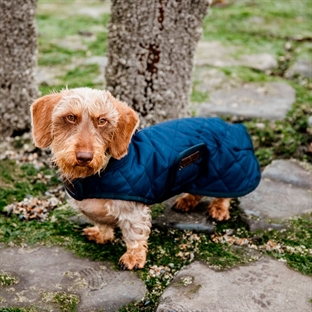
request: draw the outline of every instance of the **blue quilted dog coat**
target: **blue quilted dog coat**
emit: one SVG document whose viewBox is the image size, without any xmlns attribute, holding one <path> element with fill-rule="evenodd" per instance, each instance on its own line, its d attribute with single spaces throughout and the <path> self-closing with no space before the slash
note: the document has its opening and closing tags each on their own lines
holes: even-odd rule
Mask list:
<svg viewBox="0 0 312 312">
<path fill-rule="evenodd" d="M 259 164 L 255 155 L 251 139 L 244 125 L 238 124 L 229 124 L 218 118 L 186 118 L 161 123 L 157 125 L 146 128 L 135 133 L 128 148 L 128 154 L 120 160 L 111 159 L 107 167 L 101 173 L 82 179 L 75 180 L 71 186 L 67 188 L 68 193 L 77 200 L 81 200 L 89 198 L 96 198 L 117 199 L 141 202 L 149 205 L 163 201 L 182 192 L 200 195 L 224 198 L 241 197 L 251 192 L 258 186 L 261 177 Z"/>
</svg>

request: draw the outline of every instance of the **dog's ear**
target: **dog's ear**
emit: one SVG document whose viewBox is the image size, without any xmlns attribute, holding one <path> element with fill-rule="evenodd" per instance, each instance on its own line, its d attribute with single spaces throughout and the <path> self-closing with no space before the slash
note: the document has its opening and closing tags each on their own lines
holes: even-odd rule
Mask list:
<svg viewBox="0 0 312 312">
<path fill-rule="evenodd" d="M 112 157 L 116 159 L 120 159 L 127 154 L 129 144 L 133 135 L 139 124 L 139 119 L 137 113 L 125 103 L 119 101 L 115 98 L 108 92 L 107 93 L 109 99 L 115 107 L 118 113 L 119 117 L 116 129 L 114 135 L 110 144 L 109 150 Z"/>
<path fill-rule="evenodd" d="M 44 96 L 36 100 L 31 106 L 32 130 L 32 134 L 35 145 L 40 148 L 44 148 L 49 146 L 52 142 L 53 138 L 52 137 L 51 129 L 52 121 L 52 113 L 54 108 L 62 98 L 61 94 L 57 93 L 58 94 L 52 94 Z"/>
</svg>

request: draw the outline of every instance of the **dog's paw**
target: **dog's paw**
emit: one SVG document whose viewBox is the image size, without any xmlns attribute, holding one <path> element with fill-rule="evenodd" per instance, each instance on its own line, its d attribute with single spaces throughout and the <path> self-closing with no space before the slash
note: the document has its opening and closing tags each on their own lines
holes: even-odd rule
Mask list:
<svg viewBox="0 0 312 312">
<path fill-rule="evenodd" d="M 144 248 L 137 248 L 133 249 L 127 250 L 127 252 L 120 258 L 119 263 L 120 268 L 124 270 L 128 270 L 139 269 L 143 268 L 146 262 L 146 249 Z"/>
<path fill-rule="evenodd" d="M 224 221 L 229 219 L 230 218 L 229 207 L 228 203 L 218 199 L 212 201 L 208 208 L 208 212 L 211 217 L 219 221 Z"/>
<path fill-rule="evenodd" d="M 86 239 L 92 240 L 99 244 L 104 244 L 110 241 L 113 241 L 114 239 L 114 235 L 113 231 L 107 231 L 105 232 L 101 231 L 99 227 L 98 226 L 94 226 L 94 227 L 87 228 L 83 230 L 83 235 L 84 235 L 88 238 Z"/>
<path fill-rule="evenodd" d="M 173 207 L 173 209 L 178 211 L 187 212 L 194 209 L 199 202 L 202 196 L 189 194 L 185 194 L 181 197 L 177 198 Z"/>
</svg>

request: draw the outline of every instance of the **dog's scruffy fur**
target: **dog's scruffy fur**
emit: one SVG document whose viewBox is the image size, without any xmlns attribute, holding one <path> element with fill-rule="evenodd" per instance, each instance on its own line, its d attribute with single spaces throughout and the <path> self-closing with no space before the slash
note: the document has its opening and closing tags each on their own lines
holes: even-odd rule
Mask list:
<svg viewBox="0 0 312 312">
<path fill-rule="evenodd" d="M 138 116 L 128 105 L 115 99 L 109 92 L 87 88 L 78 88 L 76 89 L 66 89 L 60 92 L 44 96 L 35 101 L 31 106 L 33 138 L 36 146 L 42 148 L 50 146 L 52 151 L 53 161 L 57 165 L 64 180 L 70 181 L 77 178 L 83 178 L 103 171 L 111 158 L 120 159 L 127 154 L 127 149 L 133 135 L 139 124 Z M 117 226 L 121 228 L 127 251 L 120 259 L 120 264 L 122 268 L 131 270 L 135 268 L 143 268 L 146 262 L 147 242 L 150 233 L 151 223 L 150 211 L 149 207 L 142 203 L 121 200 L 101 199 L 87 199 L 80 201 L 72 199 L 73 205 L 94 223 L 93 227 L 84 229 L 84 233 L 89 239 L 101 244 L 114 240 L 114 228 Z M 208 208 L 209 215 L 218 220 L 225 220 L 229 218 L 230 199 L 217 198 L 213 200 Z M 194 208 L 201 200 L 201 196 L 186 194 L 176 200 L 175 208 L 182 211 L 188 211 Z"/>
</svg>

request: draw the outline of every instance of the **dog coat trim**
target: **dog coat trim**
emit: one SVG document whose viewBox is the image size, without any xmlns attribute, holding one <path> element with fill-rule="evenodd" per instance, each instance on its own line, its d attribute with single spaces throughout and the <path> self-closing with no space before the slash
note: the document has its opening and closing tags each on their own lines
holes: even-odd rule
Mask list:
<svg viewBox="0 0 312 312">
<path fill-rule="evenodd" d="M 180 193 L 186 193 L 223 198 L 241 197 L 253 191 L 258 185 L 261 178 L 260 167 L 254 152 L 252 142 L 245 126 L 241 124 L 229 124 L 218 118 L 186 118 L 164 122 L 138 131 L 133 137 L 129 146 L 127 155 L 119 160 L 111 158 L 106 168 L 101 173 L 86 178 L 73 181 L 71 187 L 66 187 L 69 195 L 78 200 L 94 198 L 116 199 L 141 202 L 149 205 L 161 202 Z"/>
</svg>

